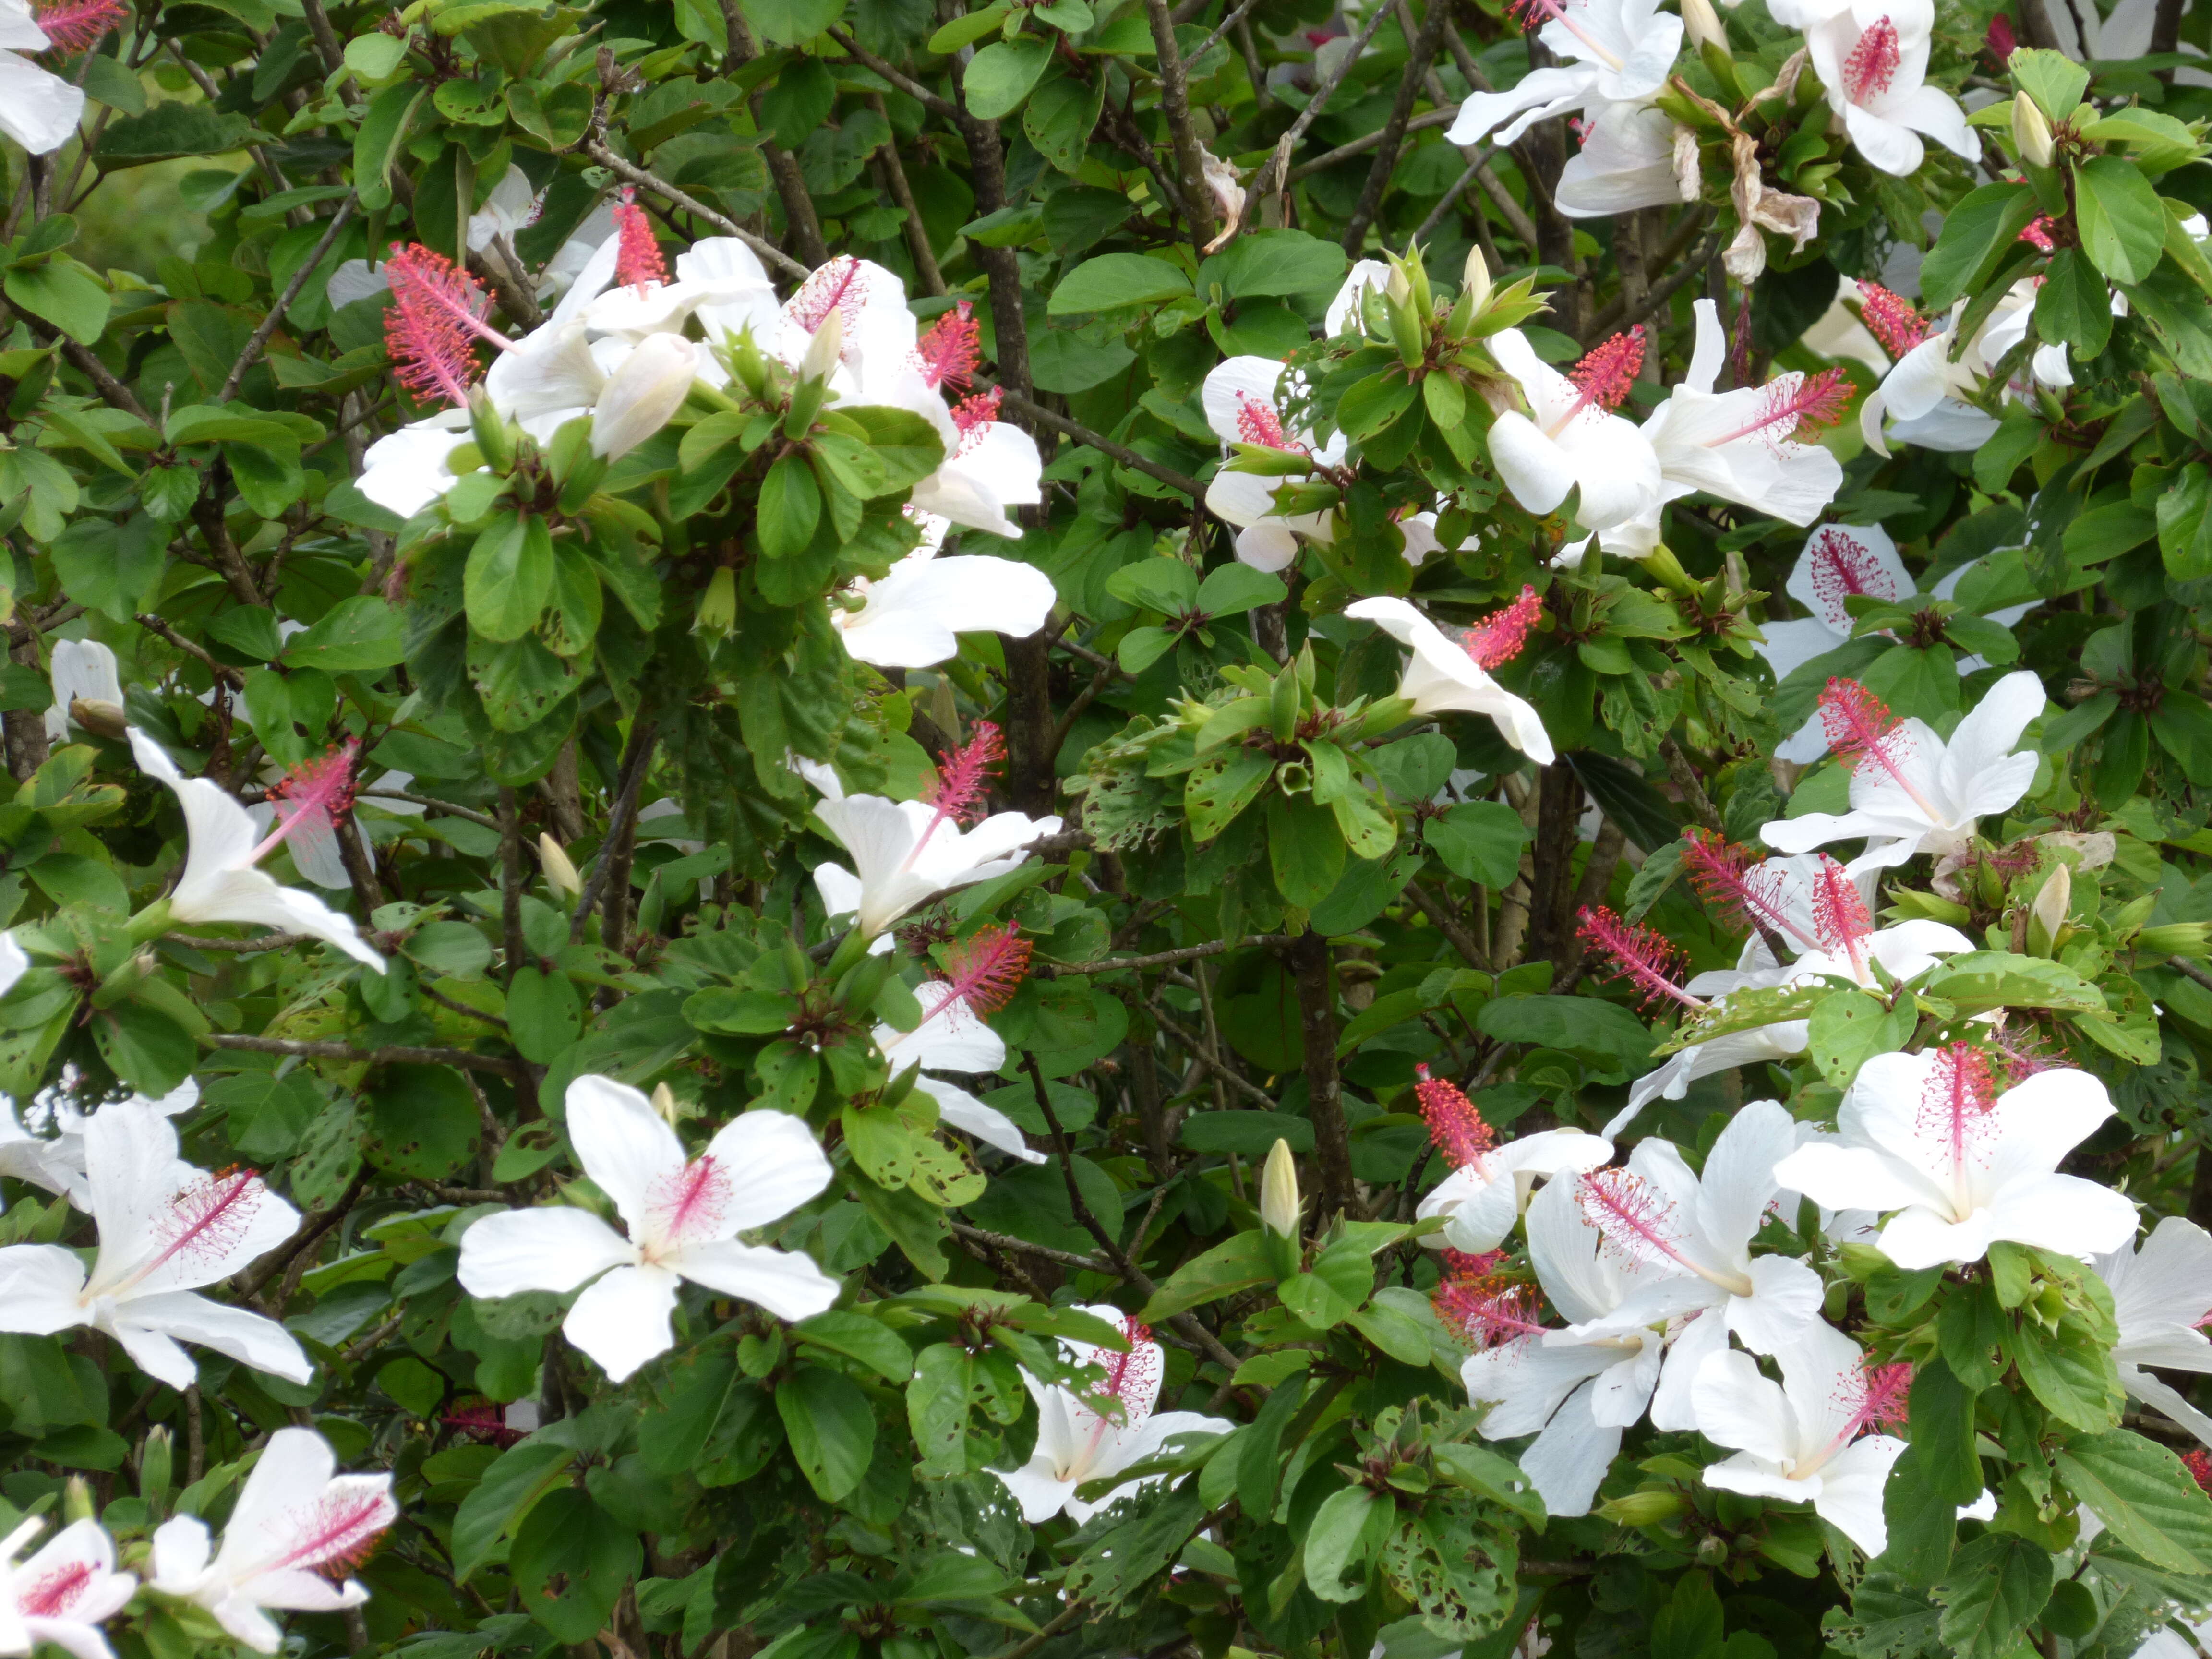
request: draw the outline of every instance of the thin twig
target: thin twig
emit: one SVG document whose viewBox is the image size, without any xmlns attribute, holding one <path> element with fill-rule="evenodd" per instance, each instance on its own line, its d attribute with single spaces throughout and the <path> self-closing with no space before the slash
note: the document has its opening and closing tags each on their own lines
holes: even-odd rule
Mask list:
<svg viewBox="0 0 2212 1659">
<path fill-rule="evenodd" d="M 1433 57 L 1449 15 L 1448 0 L 1430 0 L 1430 14 L 1417 34 L 1409 37 L 1410 55 L 1382 132 L 1378 150 L 1347 224 L 1341 243 L 1355 257 L 1365 240 L 1366 231 L 1378 212 L 1400 156 L 1422 74 Z M 1406 15 L 1401 12 L 1401 30 Z"/>
<path fill-rule="evenodd" d="M 494 816 L 451 802 L 411 792 L 378 787 L 362 789 L 356 793 L 358 799 L 393 799 L 419 805 L 488 828 L 499 829 L 499 820 Z"/>
<path fill-rule="evenodd" d="M 1004 405 L 1022 414 L 1027 419 L 1059 432 L 1190 496 L 1194 501 L 1202 499 L 1206 487 L 1194 479 L 1051 410 L 1009 387 L 1002 387 Z M 986 392 L 992 388 L 978 379 L 974 384 Z"/>
<path fill-rule="evenodd" d="M 1093 1257 L 1045 1247 L 1012 1236 L 977 1228 L 956 1221 L 950 1224 L 954 1233 L 1002 1250 L 1016 1252 L 1085 1271 L 1112 1275 L 1119 1272 L 1112 1263 Z"/>
<path fill-rule="evenodd" d="M 1205 1068 L 1254 1101 L 1261 1109 L 1273 1110 L 1277 1103 L 1266 1092 L 1236 1073 L 1212 1053 L 1208 1044 L 1165 1013 L 1155 1000 L 1149 1006 L 1155 1020 L 1168 1034 L 1193 1054 Z"/>
<path fill-rule="evenodd" d="M 932 112 L 947 119 L 957 119 L 960 112 L 953 101 L 933 91 L 860 45 L 848 31 L 833 27 L 825 32 L 846 55 L 907 95 L 923 104 Z"/>
<path fill-rule="evenodd" d="M 167 622 L 150 613 L 138 613 L 135 618 L 138 623 L 173 647 L 201 662 L 218 682 L 235 690 L 242 690 L 244 677 L 236 670 L 214 658 L 204 647 L 178 633 Z"/>
<path fill-rule="evenodd" d="M 216 394 L 216 404 L 228 403 L 237 393 L 244 376 L 255 363 L 286 313 L 343 233 L 352 215 L 358 198 L 349 193 L 341 204 L 315 248 L 293 276 L 283 292 L 252 333 Z"/>
<path fill-rule="evenodd" d="M 1295 184 L 1316 173 L 1377 148 L 1385 141 L 1385 130 L 1379 129 L 1350 141 L 1316 158 L 1300 163 L 1288 173 L 1286 182 Z M 1448 124 L 1456 118 L 1456 107 L 1425 112 L 1409 119 L 1403 131 L 1408 135 Z"/>
<path fill-rule="evenodd" d="M 513 1076 L 519 1073 L 517 1060 L 457 1048 L 395 1046 L 365 1050 L 343 1042 L 281 1039 L 222 1033 L 204 1034 L 200 1040 L 215 1048 L 375 1065 L 407 1063 L 450 1066 Z"/>
<path fill-rule="evenodd" d="M 1218 221 L 1212 196 L 1205 178 L 1205 151 L 1191 120 L 1186 68 L 1175 37 L 1175 25 L 1166 0 L 1146 0 L 1146 8 L 1153 38 L 1160 84 L 1160 106 L 1165 116 L 1178 168 L 1186 220 L 1193 244 L 1201 254 L 1208 250 L 1217 236 Z"/>
<path fill-rule="evenodd" d="M 1240 234 L 1250 228 L 1263 198 L 1285 189 L 1291 155 L 1309 128 L 1317 118 L 1390 12 L 1387 7 L 1378 5 L 1332 73 L 1278 141 L 1275 149 L 1261 168 L 1247 195 L 1236 230 Z"/>
<path fill-rule="evenodd" d="M 1291 935 L 1261 934 L 1177 948 L 1143 956 L 1105 958 L 1086 963 L 1069 964 L 1049 964 L 1047 970 L 1054 976 L 1153 969 L 1224 954 L 1231 951 L 1256 946 L 1279 945 L 1289 942 Z"/>
<path fill-rule="evenodd" d="M 653 721 L 641 721 L 631 733 L 631 753 L 624 763 L 618 793 L 611 811 L 608 830 L 592 871 L 581 891 L 571 923 L 571 943 L 580 942 L 586 924 L 607 883 L 625 827 L 635 812 L 655 740 L 656 728 Z"/>
<path fill-rule="evenodd" d="M 1249 14 L 1258 0 L 1240 0 L 1240 2 L 1188 59 L 1191 64 L 1199 62 L 1224 39 L 1230 31 Z"/>
<path fill-rule="evenodd" d="M 586 155 L 627 182 L 657 193 L 678 209 L 693 215 L 726 234 L 742 240 L 772 267 L 801 280 L 811 274 L 809 268 L 770 241 L 754 234 L 733 220 L 704 205 L 689 194 L 647 169 L 621 156 L 598 138 L 586 138 L 582 146 Z"/>
<path fill-rule="evenodd" d="M 1656 313 L 1686 283 L 1703 274 L 1707 259 L 1718 243 L 1718 232 L 1708 233 L 1689 259 L 1652 286 L 1642 302 L 1632 309 L 1620 295 L 1590 324 L 1585 338 L 1593 340 L 1628 329 Z M 1710 218 L 1711 210 L 1701 205 L 1693 212 L 1685 228 L 1692 236 Z M 1678 256 L 1664 248 L 1655 264 L 1665 264 Z M 1679 229 L 1674 242 L 1685 240 Z"/>
</svg>

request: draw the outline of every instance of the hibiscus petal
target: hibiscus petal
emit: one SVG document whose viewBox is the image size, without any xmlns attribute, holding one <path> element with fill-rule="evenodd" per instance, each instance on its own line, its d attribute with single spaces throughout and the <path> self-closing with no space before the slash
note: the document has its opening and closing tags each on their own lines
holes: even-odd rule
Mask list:
<svg viewBox="0 0 2212 1659">
<path fill-rule="evenodd" d="M 820 1194 L 832 1180 L 833 1170 L 813 1132 L 798 1117 L 778 1111 L 761 1109 L 743 1112 L 717 1133 L 708 1148 L 708 1155 L 733 1176 L 733 1193 L 724 1219 L 725 1237 L 777 1221 Z"/>
<path fill-rule="evenodd" d="M 643 1365 L 675 1346 L 672 1319 L 682 1280 L 676 1273 L 662 1267 L 620 1267 L 593 1282 L 576 1300 L 562 1323 L 566 1340 L 599 1364 L 612 1382 L 622 1383 Z"/>
<path fill-rule="evenodd" d="M 565 1293 L 596 1275 L 637 1259 L 634 1246 L 596 1216 L 575 1206 L 557 1205 L 512 1210 L 486 1216 L 472 1224 L 461 1237 L 459 1281 L 473 1296 L 497 1298 L 539 1289 Z"/>
</svg>

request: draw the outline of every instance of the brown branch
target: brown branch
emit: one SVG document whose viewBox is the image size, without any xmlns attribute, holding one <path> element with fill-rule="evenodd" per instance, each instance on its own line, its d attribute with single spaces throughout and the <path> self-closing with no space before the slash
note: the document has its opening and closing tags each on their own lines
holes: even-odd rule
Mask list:
<svg viewBox="0 0 2212 1659">
<path fill-rule="evenodd" d="M 1249 1082 L 1219 1058 L 1208 1042 L 1185 1029 L 1154 1001 L 1148 1004 L 1153 1018 L 1161 1029 L 1185 1048 L 1205 1069 L 1244 1095 L 1261 1109 L 1273 1110 L 1279 1103 L 1263 1090 Z"/>
<path fill-rule="evenodd" d="M 235 690 L 242 690 L 244 680 L 239 672 L 216 659 L 202 646 L 181 635 L 166 621 L 150 613 L 138 613 L 135 618 L 140 625 L 206 666 L 217 681 Z"/>
<path fill-rule="evenodd" d="M 1706 261 L 1719 240 L 1717 232 L 1709 233 L 1689 259 L 1652 286 L 1640 304 L 1632 307 L 1626 295 L 1619 295 L 1591 324 L 1584 337 L 1594 340 L 1631 327 L 1654 313 L 1686 283 L 1703 274 Z M 1662 266 L 1679 256 L 1680 247 L 1709 221 L 1711 210 L 1700 204 L 1652 263 Z"/>
<path fill-rule="evenodd" d="M 509 985 L 523 963 L 527 950 L 522 926 L 521 902 L 523 884 L 519 806 L 515 792 L 502 786 L 498 793 L 501 884 L 502 938 L 505 981 Z"/>
<path fill-rule="evenodd" d="M 357 198 L 349 193 L 341 204 L 316 247 L 292 276 L 284 291 L 252 333 L 216 394 L 215 403 L 226 404 L 235 396 L 245 374 L 252 367 L 289 310 L 349 222 Z"/>
<path fill-rule="evenodd" d="M 1078 422 L 1047 409 L 1012 388 L 1001 386 L 1005 405 L 1019 412 L 1029 422 L 1061 434 L 1115 460 L 1167 484 L 1198 501 L 1203 498 L 1206 487 L 1190 477 L 1156 461 Z M 979 380 L 978 387 L 987 392 L 992 388 Z"/>
<path fill-rule="evenodd" d="M 1380 206 L 1398 161 L 1424 70 L 1428 69 L 1449 17 L 1448 0 L 1430 0 L 1430 14 L 1410 44 L 1412 52 L 1380 137 L 1378 151 L 1348 222 L 1341 245 L 1356 258 Z"/>
<path fill-rule="evenodd" d="M 703 221 L 724 234 L 741 240 L 772 267 L 787 275 L 802 279 L 811 274 L 810 267 L 792 258 L 773 242 L 758 236 L 639 165 L 623 157 L 597 137 L 589 137 L 580 146 L 589 157 L 631 185 L 652 191 L 677 208 Z"/>
<path fill-rule="evenodd" d="M 640 720 L 631 732 L 629 754 L 624 759 L 617 799 L 613 805 L 607 834 L 590 875 L 583 887 L 570 925 L 571 943 L 580 942 L 586 925 L 608 880 L 629 821 L 634 817 L 656 736 L 656 726 L 650 720 Z M 610 921 L 617 921 L 610 902 Z"/>
<path fill-rule="evenodd" d="M 1385 142 L 1386 130 L 1376 130 L 1346 143 L 1313 159 L 1300 163 L 1288 173 L 1286 182 L 1295 183 L 1334 165 L 1372 150 Z M 1450 123 L 1456 118 L 1456 107 L 1432 110 L 1409 118 L 1403 131 L 1408 135 Z"/>
<path fill-rule="evenodd" d="M 1390 12 L 1379 4 L 1327 81 L 1321 84 L 1310 101 L 1278 141 L 1276 147 L 1255 179 L 1246 198 L 1237 228 L 1239 234 L 1251 227 L 1263 198 L 1285 189 L 1291 151 L 1320 115 Z"/>
<path fill-rule="evenodd" d="M 1156 50 L 1161 100 L 1180 174 L 1184 210 L 1194 245 L 1202 254 L 1218 236 L 1218 223 L 1212 196 L 1205 179 L 1204 149 L 1191 121 L 1186 67 L 1175 37 L 1175 25 L 1166 0 L 1145 0 Z"/>
<path fill-rule="evenodd" d="M 1289 944 L 1293 936 L 1280 934 L 1261 934 L 1173 949 L 1143 956 L 1102 958 L 1092 962 L 1072 964 L 1040 964 L 1041 970 L 1051 976 L 1085 975 L 1164 967 L 1224 954 L 1231 951 L 1257 946 L 1279 946 Z"/>
<path fill-rule="evenodd" d="M 957 105 L 861 46 L 848 31 L 833 27 L 825 32 L 846 55 L 907 95 L 921 103 L 931 112 L 946 119 L 957 121 L 961 114 Z"/>
<path fill-rule="evenodd" d="M 1007 1235 L 977 1228 L 956 1221 L 950 1224 L 955 1234 L 1000 1249 L 1026 1255 L 1076 1269 L 1107 1274 L 1118 1274 L 1118 1270 L 1112 1263 L 1095 1257 L 1051 1249 Z"/>
<path fill-rule="evenodd" d="M 1315 1129 L 1316 1167 L 1319 1176 L 1318 1213 L 1350 1213 L 1354 1196 L 1348 1137 L 1336 1060 L 1337 1031 L 1334 981 L 1328 940 L 1310 930 L 1285 950 L 1297 983 L 1304 1047 L 1304 1069 L 1309 1089 L 1308 1114 Z"/>
<path fill-rule="evenodd" d="M 220 1033 L 204 1034 L 200 1040 L 214 1048 L 374 1065 L 407 1063 L 449 1066 L 514 1077 L 520 1072 L 515 1060 L 455 1048 L 395 1046 L 365 1050 L 343 1042 L 290 1040 Z"/>
<path fill-rule="evenodd" d="M 411 792 L 378 787 L 356 791 L 356 799 L 394 799 L 416 805 L 488 828 L 498 829 L 501 822 L 494 816 L 451 802 Z"/>
<path fill-rule="evenodd" d="M 1460 924 L 1448 902 L 1432 894 L 1417 879 L 1409 882 L 1405 890 L 1452 946 L 1472 967 L 1486 973 L 1492 966 L 1470 934 Z"/>
<path fill-rule="evenodd" d="M 787 228 L 797 243 L 801 258 L 810 266 L 819 267 L 830 256 L 812 200 L 796 159 L 769 135 L 760 93 L 757 90 L 748 100 L 757 128 L 763 135 L 761 149 L 785 212 Z M 738 0 L 722 0 L 728 58 L 738 65 L 750 61 L 759 54 Z"/>
<path fill-rule="evenodd" d="M 905 216 L 905 228 L 910 252 L 915 262 L 917 276 L 925 292 L 933 296 L 943 296 L 948 291 L 929 235 L 898 153 L 896 143 L 884 145 L 876 157 L 887 190 Z M 869 94 L 869 106 L 889 125 L 889 115 L 881 94 Z"/>
</svg>

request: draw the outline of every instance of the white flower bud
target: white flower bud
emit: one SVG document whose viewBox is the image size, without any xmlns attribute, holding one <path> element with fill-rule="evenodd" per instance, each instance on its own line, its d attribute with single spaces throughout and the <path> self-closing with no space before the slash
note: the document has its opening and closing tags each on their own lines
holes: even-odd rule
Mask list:
<svg viewBox="0 0 2212 1659">
<path fill-rule="evenodd" d="M 2061 929 L 2066 923 L 2070 907 L 2071 888 L 2070 866 L 2062 862 L 2055 866 L 2033 900 L 2031 908 L 2031 916 L 2055 946 Z"/>
<path fill-rule="evenodd" d="M 800 367 L 800 379 L 824 381 L 833 374 L 839 362 L 842 349 L 843 323 L 841 311 L 832 307 L 813 336 Z"/>
<path fill-rule="evenodd" d="M 2055 152 L 2051 129 L 2040 108 L 2028 94 L 2024 91 L 2015 94 L 2012 114 L 2013 136 L 2022 161 L 2041 168 L 2053 165 Z"/>
<path fill-rule="evenodd" d="M 660 430 L 687 398 L 700 368 L 700 349 L 695 343 L 672 333 L 650 334 L 627 356 L 605 382 L 593 414 L 592 453 L 611 460 L 618 459 Z"/>
<path fill-rule="evenodd" d="M 1479 243 L 1468 251 L 1463 273 L 1463 294 L 1471 297 L 1474 306 L 1479 308 L 1486 303 L 1492 288 L 1492 280 Z"/>
<path fill-rule="evenodd" d="M 1286 1141 L 1279 1138 L 1268 1155 L 1261 1177 L 1260 1212 L 1264 1227 L 1285 1237 L 1296 1237 L 1299 1233 L 1301 1201 L 1295 1162 Z"/>
<path fill-rule="evenodd" d="M 1390 301 L 1401 306 L 1408 303 L 1412 297 L 1413 290 L 1410 281 L 1403 270 L 1394 264 L 1384 289 L 1386 296 Z"/>
<path fill-rule="evenodd" d="M 657 1115 L 672 1127 L 676 1126 L 678 1115 L 678 1103 L 669 1085 L 664 1081 L 656 1085 L 650 1098 L 651 1105 Z"/>
<path fill-rule="evenodd" d="M 1728 44 L 1724 27 L 1710 0 L 1681 0 L 1681 13 L 1686 36 L 1693 47 L 1701 49 L 1708 44 L 1726 52 Z"/>
<path fill-rule="evenodd" d="M 540 834 L 538 849 L 542 868 L 549 886 L 560 896 L 572 898 L 580 894 L 581 882 L 575 866 L 559 843 L 548 834 Z"/>
</svg>

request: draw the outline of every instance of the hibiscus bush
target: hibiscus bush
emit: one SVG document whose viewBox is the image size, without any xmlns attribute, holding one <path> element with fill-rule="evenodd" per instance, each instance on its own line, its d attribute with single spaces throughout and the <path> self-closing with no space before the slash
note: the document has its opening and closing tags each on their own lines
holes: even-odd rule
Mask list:
<svg viewBox="0 0 2212 1659">
<path fill-rule="evenodd" d="M 2212 1638 L 2212 8 L 2166 0 L 0 0 L 0 620 L 7 802 L 0 816 L 0 1655 L 574 1659 L 2185 1659 Z"/>
</svg>

